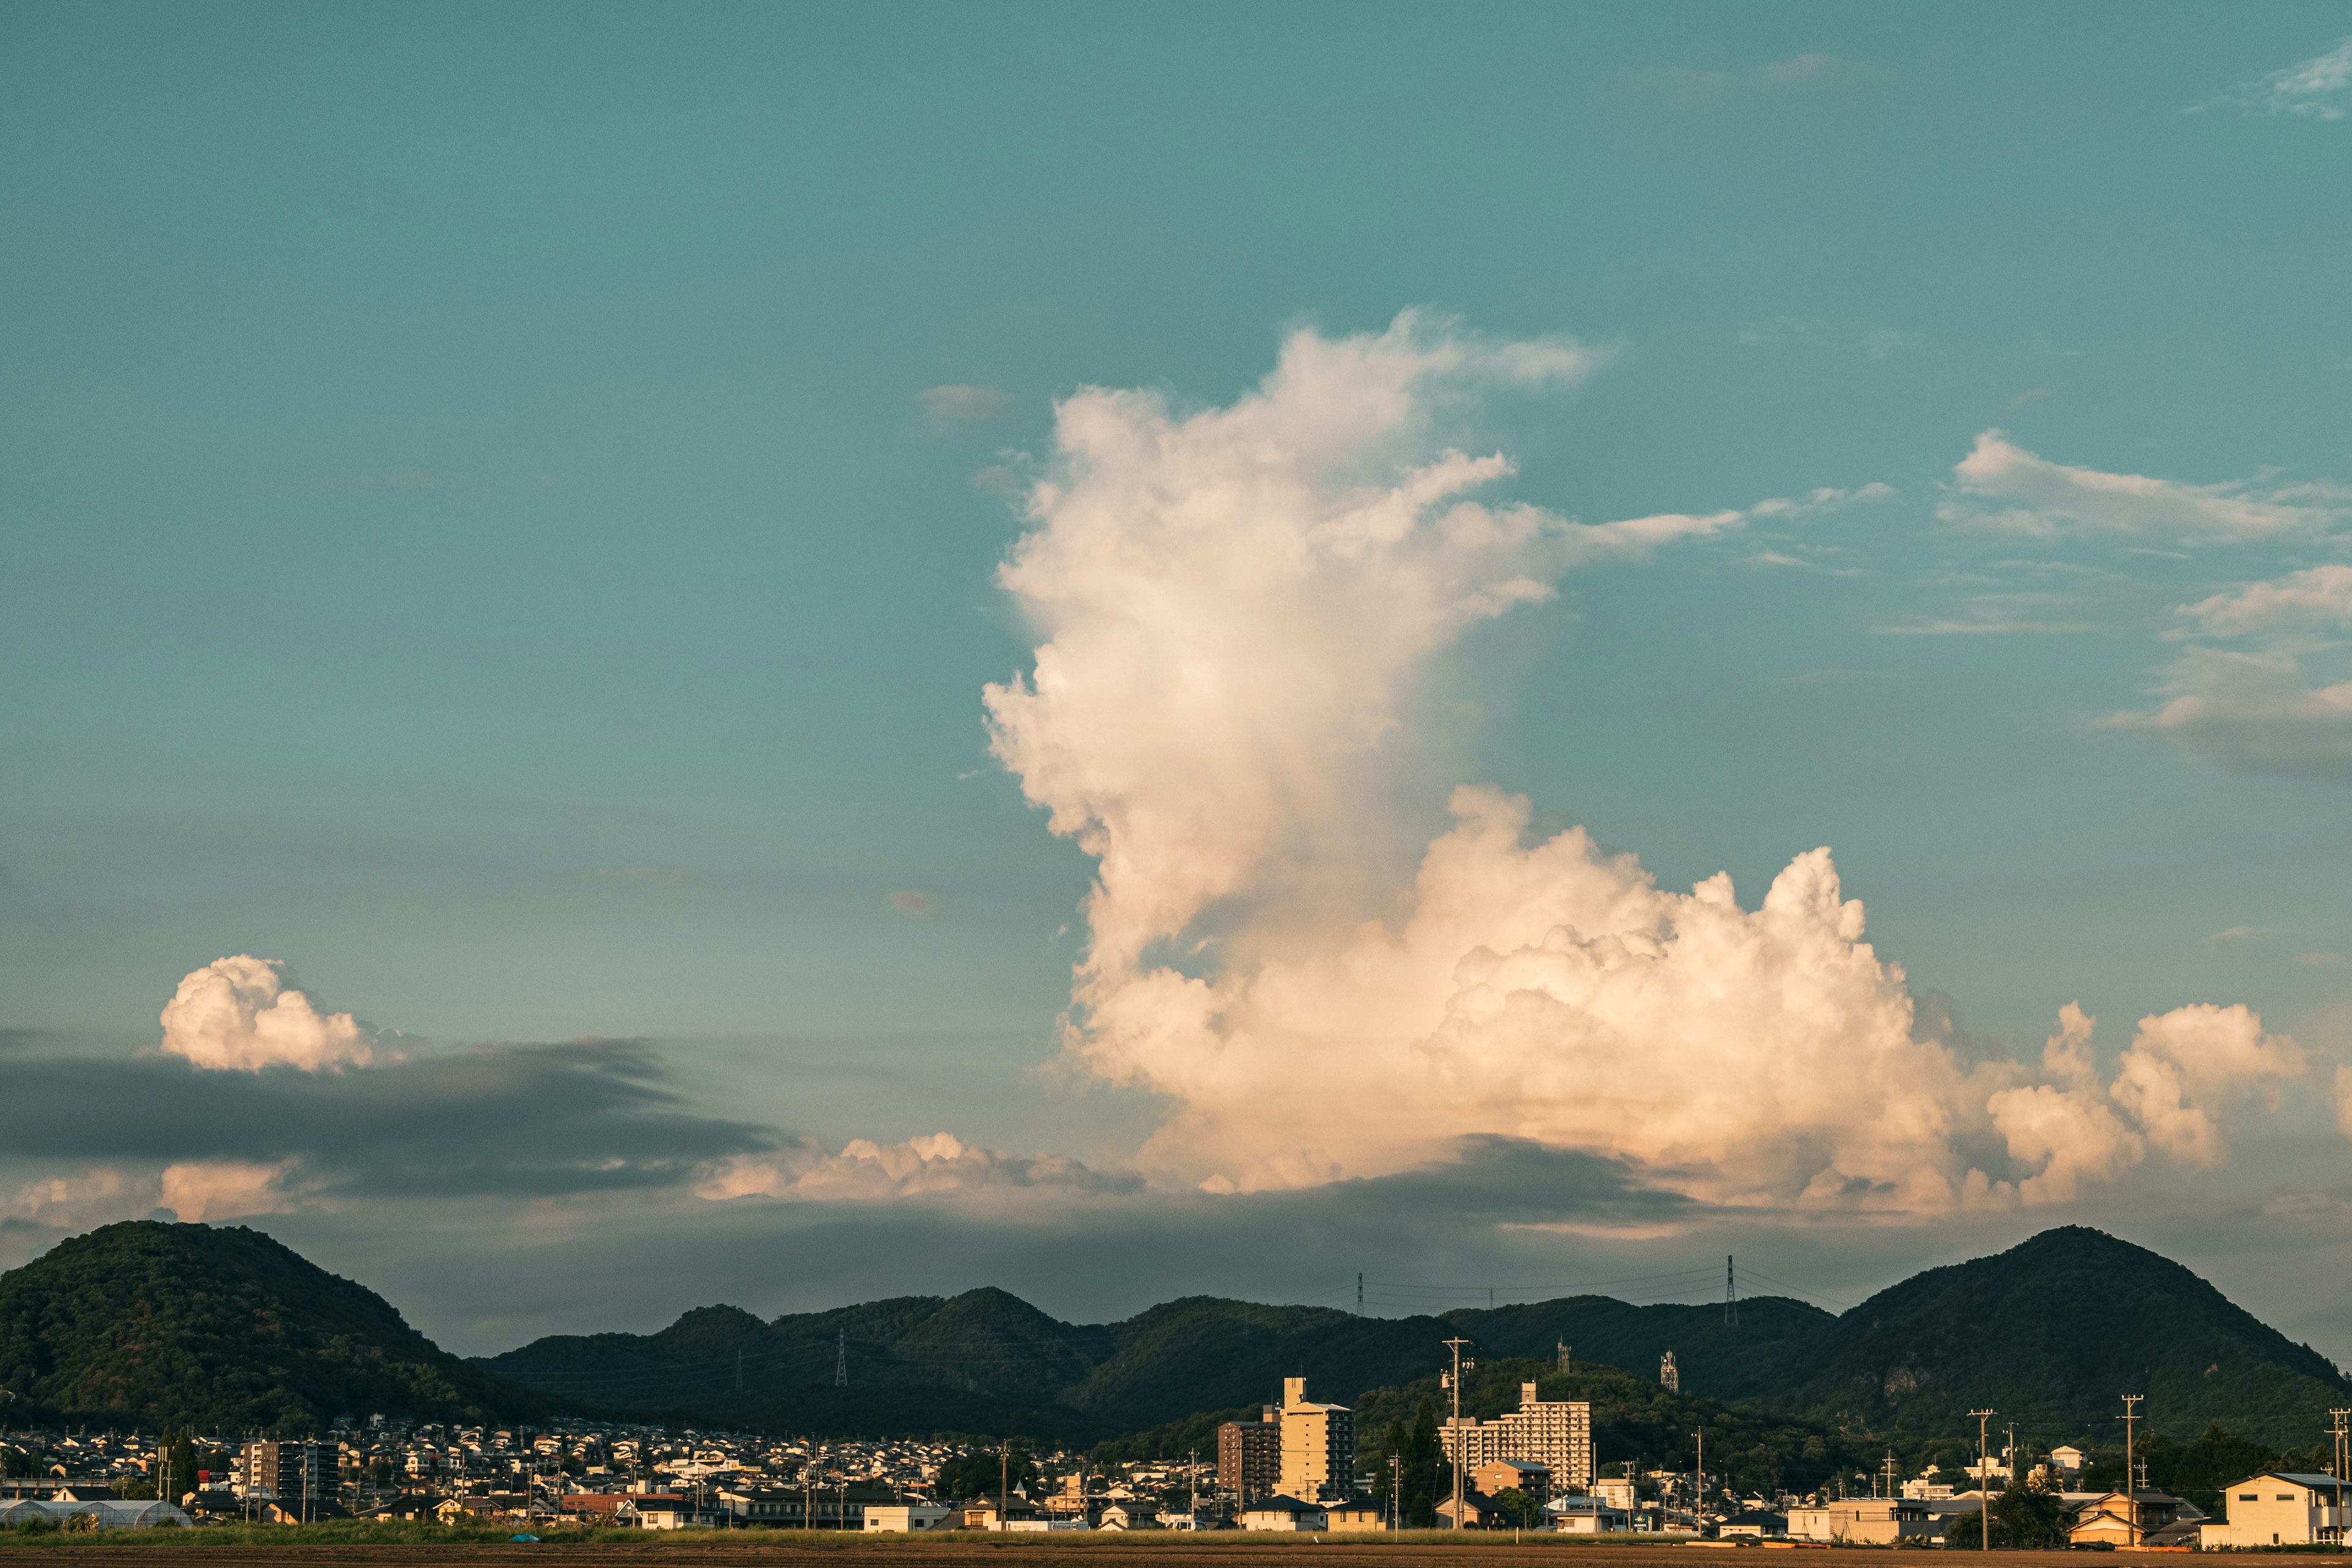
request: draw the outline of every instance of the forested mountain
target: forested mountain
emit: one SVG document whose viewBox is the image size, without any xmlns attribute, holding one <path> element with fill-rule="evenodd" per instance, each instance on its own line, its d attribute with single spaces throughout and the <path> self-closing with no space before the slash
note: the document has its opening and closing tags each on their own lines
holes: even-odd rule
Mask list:
<svg viewBox="0 0 2352 1568">
<path fill-rule="evenodd" d="M 1563 1342 L 1595 1379 L 1653 1388 L 1660 1356 L 1673 1350 L 1688 1397 L 1782 1413 L 1781 1464 L 1799 1431 L 1863 1452 L 1878 1444 L 1958 1458 L 1969 1408 L 1996 1408 L 2031 1442 L 2105 1448 L 2119 1434 L 2117 1394 L 2146 1393 L 2146 1431 L 2187 1443 L 2213 1423 L 2275 1448 L 2306 1444 L 2352 1388 L 2319 1353 L 2290 1342 L 2179 1264 L 2094 1230 L 2049 1231 L 2001 1254 L 1917 1275 L 1838 1316 L 1785 1298 L 1749 1298 L 1730 1322 L 1719 1304 L 1633 1306 L 1597 1295 L 1396 1320 L 1194 1296 L 1106 1325 L 1064 1324 L 999 1289 L 885 1301 L 763 1321 L 732 1308 L 691 1311 L 659 1334 L 547 1338 L 485 1363 L 517 1381 L 602 1405 L 814 1429 L 865 1430 L 936 1407 L 939 1426 L 1075 1440 L 1126 1431 L 1119 1449 L 1181 1454 L 1213 1425 L 1198 1418 L 1273 1399 L 1284 1376 L 1305 1375 L 1316 1395 L 1349 1402 L 1434 1375 L 1447 1336 L 1467 1336 L 1489 1368 L 1507 1356 L 1549 1363 Z M 836 1357 L 845 1358 L 850 1389 L 831 1387 Z M 1491 1385 L 1516 1398 L 1515 1380 Z"/>
<path fill-rule="evenodd" d="M 1275 1399 L 1284 1377 L 1304 1375 L 1314 1396 L 1356 1405 L 1368 1449 L 1388 1420 L 1430 1388 L 1449 1336 L 1467 1337 L 1481 1365 L 1465 1388 L 1468 1413 L 1499 1415 L 1532 1374 L 1549 1397 L 1591 1398 L 1605 1463 L 1648 1456 L 1670 1465 L 1698 1420 L 1790 1481 L 1894 1446 L 1907 1457 L 1956 1460 L 1974 1441 L 1969 1409 L 1991 1408 L 2037 1447 L 2068 1440 L 2095 1452 L 2116 1446 L 2119 1393 L 2146 1394 L 2144 1433 L 2185 1445 L 2215 1423 L 2271 1450 L 2311 1445 L 2352 1389 L 2326 1359 L 2263 1325 L 2183 1267 L 2095 1230 L 2055 1229 L 1999 1255 L 1919 1274 L 1836 1316 L 1780 1298 L 1743 1300 L 1735 1324 L 1718 1305 L 1636 1307 L 1598 1296 L 1397 1320 L 1192 1296 L 1109 1324 L 1066 1324 L 1002 1289 L 901 1298 L 767 1320 L 731 1306 L 695 1309 L 658 1333 L 554 1336 L 474 1363 L 443 1353 L 378 1296 L 249 1229 L 135 1222 L 76 1237 L 0 1279 L 0 1382 L 28 1416 L 300 1432 L 344 1413 L 456 1419 L 527 1419 L 558 1406 L 708 1425 L 836 1435 L 958 1432 L 1174 1455 L 1213 1447 L 1214 1418 Z M 1657 1388 L 1656 1366 L 1672 1349 L 1682 1374 L 1680 1399 Z M 1572 1346 L 1574 1371 L 1556 1370 L 1560 1344 Z"/>
<path fill-rule="evenodd" d="M 373 1290 L 323 1271 L 271 1238 L 248 1228 L 127 1221 L 73 1238 L 0 1279 L 0 1386 L 15 1395 L 11 1423 L 196 1424 L 216 1431 L 300 1434 L 320 1429 L 340 1413 L 456 1420 L 520 1419 L 546 1412 L 551 1400 L 439 1350 Z"/>
<path fill-rule="evenodd" d="M 1755 1397 L 1861 1433 L 1911 1438 L 1961 1430 L 1969 1408 L 1993 1408 L 2034 1443 L 2105 1447 L 2119 1439 L 2122 1393 L 2146 1394 L 2147 1430 L 2188 1441 L 2213 1423 L 2273 1447 L 2309 1445 L 2352 1387 L 2329 1360 L 2258 1321 L 2188 1268 L 2145 1249 L 2083 1226 L 2044 1232 L 2004 1253 L 1918 1274 L 1870 1298 L 1799 1343 Z"/>
</svg>

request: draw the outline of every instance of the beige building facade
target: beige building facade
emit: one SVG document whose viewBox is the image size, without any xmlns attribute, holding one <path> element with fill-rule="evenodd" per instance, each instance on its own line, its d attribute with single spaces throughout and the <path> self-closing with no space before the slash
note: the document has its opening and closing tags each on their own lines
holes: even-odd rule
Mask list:
<svg viewBox="0 0 2352 1568">
<path fill-rule="evenodd" d="M 1450 1419 L 1440 1429 L 1440 1441 L 1446 1458 L 1470 1472 L 1499 1460 L 1516 1460 L 1540 1465 L 1548 1470 L 1555 1492 L 1584 1492 L 1593 1484 L 1590 1405 L 1585 1402 L 1539 1401 L 1537 1383 L 1522 1383 L 1520 1407 L 1489 1423 L 1465 1417 L 1457 1424 Z"/>
<path fill-rule="evenodd" d="M 2346 1517 L 2337 1505 L 2339 1484 L 2347 1505 L 2352 1505 L 2352 1483 L 2340 1483 L 2336 1477 L 2317 1473 L 2276 1472 L 2259 1475 L 2231 1486 L 2223 1494 L 2223 1519 L 2204 1521 L 2200 1527 L 2200 1544 L 2205 1548 L 2304 1545 L 2343 1541 Z"/>
<path fill-rule="evenodd" d="M 1310 1401 L 1306 1397 L 1304 1378 L 1286 1378 L 1279 1414 L 1281 1453 L 1278 1488 L 1282 1494 L 1307 1502 L 1349 1498 L 1353 1494 L 1356 1456 L 1354 1416 L 1349 1407 Z"/>
</svg>

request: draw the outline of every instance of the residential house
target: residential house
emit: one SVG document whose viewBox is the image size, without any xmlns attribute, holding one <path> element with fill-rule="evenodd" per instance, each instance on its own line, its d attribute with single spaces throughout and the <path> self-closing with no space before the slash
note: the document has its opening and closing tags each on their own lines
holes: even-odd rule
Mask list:
<svg viewBox="0 0 2352 1568">
<path fill-rule="evenodd" d="M 1285 1495 L 1278 1495 L 1255 1502 L 1242 1511 L 1239 1521 L 1244 1531 L 1321 1531 L 1328 1527 L 1327 1511 L 1321 1505 Z"/>
<path fill-rule="evenodd" d="M 1364 1498 L 1357 1498 L 1349 1501 L 1328 1504 L 1325 1510 L 1327 1529 L 1333 1532 L 1356 1532 L 1386 1531 L 1389 1527 L 1389 1511 L 1386 1504 Z"/>
<path fill-rule="evenodd" d="M 863 1508 L 863 1529 L 868 1532 L 908 1532 L 950 1527 L 956 1511 L 945 1505 L 916 1503 L 912 1504 L 875 1505 Z"/>
<path fill-rule="evenodd" d="M 1099 1527 L 1105 1530 L 1155 1530 L 1162 1528 L 1158 1504 L 1132 1500 L 1111 1502 L 1101 1510 Z"/>
<path fill-rule="evenodd" d="M 1544 1506 L 1544 1514 L 1549 1528 L 1559 1532 L 1597 1534 L 1631 1531 L 1634 1515 L 1631 1510 L 1612 1506 L 1602 1496 L 1577 1495 L 1549 1500 Z"/>
<path fill-rule="evenodd" d="M 1783 1514 L 1763 1509 L 1749 1509 L 1726 1518 L 1717 1526 L 1717 1537 L 1723 1539 L 1746 1538 L 1759 1540 L 1785 1540 L 1789 1534 L 1788 1520 Z"/>
<path fill-rule="evenodd" d="M 1790 1538 L 1833 1544 L 1889 1545 L 1910 1542 L 1933 1542 L 1941 1533 L 1924 1500 L 1909 1499 L 1859 1499 L 1828 1501 L 1816 1506 L 1790 1509 L 1785 1519 Z"/>
<path fill-rule="evenodd" d="M 2145 1545 L 2150 1536 L 2174 1523 L 2179 1515 L 2180 1500 L 2158 1491 L 2115 1491 L 2096 1496 L 2077 1509 L 2067 1531 L 2070 1545 L 2136 1548 Z"/>
<path fill-rule="evenodd" d="M 2200 1521 L 2200 1544 L 2209 1548 L 2313 1544 L 2345 1541 L 2347 1507 L 2352 1507 L 2352 1485 L 2326 1474 L 2305 1472 L 2265 1472 L 2232 1485 L 2223 1494 L 2223 1519 Z"/>
<path fill-rule="evenodd" d="M 1465 1487 L 1462 1496 L 1457 1527 L 1454 1500 L 1450 1496 L 1441 1499 L 1434 1509 L 1436 1527 L 1442 1529 L 1473 1529 L 1516 1522 L 1488 1497 Z"/>
<path fill-rule="evenodd" d="M 1549 1467 L 1538 1462 L 1509 1458 L 1489 1459 L 1473 1470 L 1469 1478 L 1471 1486 L 1480 1492 L 1491 1496 L 1506 1489 L 1516 1489 L 1527 1494 L 1539 1506 L 1551 1496 L 1551 1472 Z"/>
</svg>

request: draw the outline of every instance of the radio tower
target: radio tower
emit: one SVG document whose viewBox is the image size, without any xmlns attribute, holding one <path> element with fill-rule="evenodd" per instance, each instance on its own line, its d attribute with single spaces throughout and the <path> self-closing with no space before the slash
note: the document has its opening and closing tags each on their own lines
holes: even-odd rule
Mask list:
<svg viewBox="0 0 2352 1568">
<path fill-rule="evenodd" d="M 1725 1321 L 1727 1325 L 1737 1326 L 1738 1321 L 1736 1290 L 1736 1279 L 1733 1256 L 1727 1255 L 1727 1288 Z"/>
<path fill-rule="evenodd" d="M 845 1330 L 841 1330 L 838 1337 L 835 1386 L 845 1388 L 847 1384 L 845 1350 Z"/>
</svg>

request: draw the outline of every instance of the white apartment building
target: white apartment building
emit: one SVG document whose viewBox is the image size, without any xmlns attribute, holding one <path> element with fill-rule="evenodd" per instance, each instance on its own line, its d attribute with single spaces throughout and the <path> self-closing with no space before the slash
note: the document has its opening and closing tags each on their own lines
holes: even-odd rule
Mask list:
<svg viewBox="0 0 2352 1568">
<path fill-rule="evenodd" d="M 2337 1506 L 2340 1487 L 2347 1507 L 2352 1507 L 2352 1485 L 2325 1474 L 2273 1472 L 2258 1475 L 2230 1487 L 2223 1494 L 2224 1519 L 2201 1523 L 2199 1542 L 2204 1548 L 2315 1544 L 2343 1540 L 2345 1510 Z"/>
<path fill-rule="evenodd" d="M 1445 1456 L 1468 1471 L 1501 1458 L 1531 1462 L 1548 1467 L 1555 1491 L 1586 1491 L 1594 1482 L 1589 1402 L 1538 1401 L 1537 1383 L 1522 1383 L 1520 1408 L 1488 1423 L 1466 1417 L 1457 1423 L 1449 1419 L 1439 1431 Z"/>
</svg>

